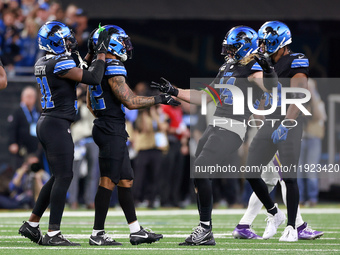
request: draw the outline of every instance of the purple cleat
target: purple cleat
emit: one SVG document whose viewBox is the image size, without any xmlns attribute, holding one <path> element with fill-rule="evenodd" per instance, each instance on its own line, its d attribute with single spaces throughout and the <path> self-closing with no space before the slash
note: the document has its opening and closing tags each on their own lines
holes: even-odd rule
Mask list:
<svg viewBox="0 0 340 255">
<path fill-rule="evenodd" d="M 249 226 L 251 225 L 244 225 L 238 224 L 235 228 L 232 234 L 235 239 L 262 239 L 262 237 L 256 234 L 254 230 Z"/>
<path fill-rule="evenodd" d="M 302 225 L 297 228 L 298 234 L 298 239 L 301 240 L 313 240 L 321 237 L 324 233 L 321 231 L 317 231 L 310 228 L 306 222 L 305 221 Z"/>
</svg>

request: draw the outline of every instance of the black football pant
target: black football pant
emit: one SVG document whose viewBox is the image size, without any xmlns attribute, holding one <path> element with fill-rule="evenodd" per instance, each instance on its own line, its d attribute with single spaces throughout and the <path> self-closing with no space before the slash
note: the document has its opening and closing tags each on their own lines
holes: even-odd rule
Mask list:
<svg viewBox="0 0 340 255">
<path fill-rule="evenodd" d="M 66 195 L 73 176 L 72 168 L 74 153 L 74 146 L 70 130 L 71 121 L 53 117 L 45 116 L 41 116 L 37 124 L 37 135 L 39 140 L 44 148 L 49 165 L 52 176 L 49 181 L 45 184 L 41 190 L 34 208 L 33 213 L 38 216 L 41 217 L 50 203 L 50 210 L 49 229 L 53 231 L 59 230 L 62 216 L 66 200 Z"/>
<path fill-rule="evenodd" d="M 217 164 L 221 165 L 227 163 L 226 160 L 231 155 L 240 147 L 243 141 L 241 139 L 236 133 L 218 127 L 208 126 L 198 144 L 196 152 L 196 159 L 194 165 L 197 166 L 213 166 Z M 197 190 L 198 202 L 198 207 L 200 215 L 200 221 L 211 221 L 211 216 L 213 201 L 212 183 L 211 179 L 205 178 L 195 178 L 194 180 L 195 186 Z"/>
<path fill-rule="evenodd" d="M 256 166 L 260 169 L 271 161 L 277 151 L 279 152 L 279 156 L 282 166 L 282 177 L 287 187 L 287 201 L 288 225 L 295 227 L 295 222 L 299 200 L 299 194 L 297 182 L 297 170 L 293 170 L 298 166 L 302 134 L 302 119 L 298 118 L 298 125 L 288 131 L 288 135 L 286 140 L 278 143 L 279 144 L 274 144 L 271 138 L 272 133 L 277 129 L 280 124 L 278 120 L 272 128 L 272 122 L 266 122 L 264 126 L 259 129 L 250 146 L 248 154 L 247 166 Z M 252 175 L 247 178 L 257 196 L 265 206 L 267 210 L 272 208 L 274 204 L 269 195 L 268 190 L 266 185 L 260 176 L 262 172 L 257 172 L 256 176 Z"/>
</svg>

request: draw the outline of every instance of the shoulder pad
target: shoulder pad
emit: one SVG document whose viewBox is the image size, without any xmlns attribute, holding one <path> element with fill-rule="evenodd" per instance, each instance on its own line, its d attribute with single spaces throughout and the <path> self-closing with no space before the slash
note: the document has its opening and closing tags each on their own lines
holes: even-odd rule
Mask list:
<svg viewBox="0 0 340 255">
<path fill-rule="evenodd" d="M 126 76 L 127 74 L 127 72 L 122 62 L 118 60 L 114 59 L 106 59 L 106 64 L 107 62 L 105 73 L 104 75 L 110 76 L 115 75 L 122 75 Z"/>
<path fill-rule="evenodd" d="M 75 62 L 71 56 L 61 56 L 55 60 L 58 62 L 56 62 L 53 73 L 57 73 L 74 68 L 75 66 L 76 68 L 76 64 Z"/>
<path fill-rule="evenodd" d="M 298 53 L 293 53 L 295 54 L 290 54 L 291 57 L 295 57 L 294 58 L 291 64 L 291 68 L 310 67 L 309 66 L 309 61 L 304 54 Z"/>
</svg>

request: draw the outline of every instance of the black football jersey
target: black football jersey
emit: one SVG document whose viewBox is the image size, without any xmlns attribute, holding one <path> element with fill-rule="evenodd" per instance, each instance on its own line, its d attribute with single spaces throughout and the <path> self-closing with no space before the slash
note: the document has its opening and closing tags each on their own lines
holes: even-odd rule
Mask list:
<svg viewBox="0 0 340 255">
<path fill-rule="evenodd" d="M 281 57 L 274 65 L 275 72 L 277 73 L 279 82 L 277 87 L 278 91 L 278 97 L 277 108 L 274 113 L 266 117 L 269 118 L 282 119 L 286 117 L 281 115 L 281 87 L 290 87 L 290 80 L 294 75 L 298 73 L 302 73 L 309 77 L 309 60 L 304 54 L 300 53 L 291 53 Z M 266 102 L 265 103 L 265 109 L 270 109 L 272 102 L 272 93 L 265 93 Z M 291 97 L 288 93 L 287 98 Z M 287 107 L 288 110 L 288 104 Z"/>
<path fill-rule="evenodd" d="M 114 59 L 106 59 L 105 72 L 101 84 L 97 85 L 91 85 L 89 90 L 90 92 L 91 105 L 94 112 L 97 118 L 93 123 L 99 127 L 107 133 L 112 133 L 114 129 L 114 125 L 118 123 L 125 124 L 125 109 L 120 100 L 116 97 L 112 91 L 110 86 L 108 80 L 114 76 L 127 76 L 127 72 L 123 64 L 120 60 Z"/>
<path fill-rule="evenodd" d="M 237 97 L 234 98 L 231 91 L 226 88 L 216 88 L 216 90 L 219 94 L 222 104 L 218 101 L 216 110 L 214 116 L 234 119 L 240 121 L 248 120 L 252 114 L 249 109 L 247 104 L 248 96 L 248 87 L 253 87 L 253 100 L 254 108 L 257 109 L 263 92 L 255 83 L 249 82 L 247 78 L 252 74 L 259 71 L 262 71 L 262 69 L 256 61 L 254 59 L 246 65 L 242 65 L 239 63 L 233 64 L 229 63 L 225 63 L 220 67 L 218 75 L 215 79 L 214 84 L 225 84 L 237 86 L 242 92 L 244 97 L 244 115 L 237 115 L 233 114 L 233 105 L 234 100 L 237 100 Z"/>
<path fill-rule="evenodd" d="M 48 55 L 41 58 L 35 63 L 34 70 L 37 82 L 39 86 L 42 97 L 41 96 L 42 115 L 51 116 L 66 119 L 72 121 L 75 119 L 77 105 L 76 96 L 76 88 L 77 82 L 69 79 L 62 78 L 59 76 L 67 73 L 72 68 L 76 67 L 76 64 L 72 57 L 64 54 L 58 55 Z"/>
</svg>

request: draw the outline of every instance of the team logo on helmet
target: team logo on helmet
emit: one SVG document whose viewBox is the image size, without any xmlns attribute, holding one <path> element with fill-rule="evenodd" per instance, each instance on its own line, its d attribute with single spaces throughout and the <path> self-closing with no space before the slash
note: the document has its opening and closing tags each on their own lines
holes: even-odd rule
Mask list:
<svg viewBox="0 0 340 255">
<path fill-rule="evenodd" d="M 274 36 L 278 36 L 279 35 L 278 32 L 279 28 L 280 30 L 280 26 L 277 27 L 277 30 L 275 30 L 271 27 L 269 26 L 265 28 L 264 34 L 268 35 L 271 34 Z"/>
<path fill-rule="evenodd" d="M 247 34 L 246 33 L 242 31 L 243 32 L 239 32 L 236 36 L 236 41 L 244 40 L 246 43 L 251 43 L 251 38 L 247 37 Z"/>
</svg>

